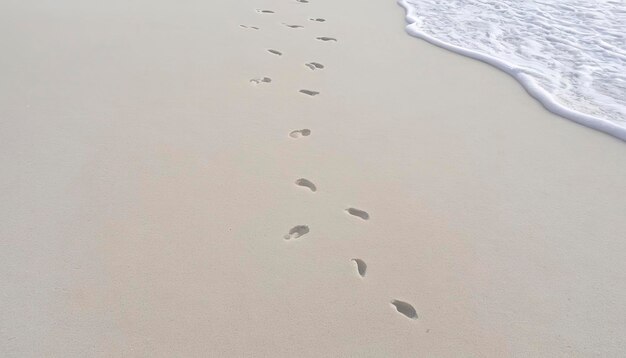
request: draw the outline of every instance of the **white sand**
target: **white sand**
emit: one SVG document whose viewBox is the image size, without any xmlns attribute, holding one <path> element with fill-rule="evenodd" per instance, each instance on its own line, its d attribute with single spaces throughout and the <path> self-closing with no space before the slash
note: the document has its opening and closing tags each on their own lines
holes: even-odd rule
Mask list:
<svg viewBox="0 0 626 358">
<path fill-rule="evenodd" d="M 312 0 L 307 4 L 286 0 L 192 1 L 20 1 L 0 2 L 0 167 L 0 357 L 613 357 L 626 355 L 626 203 L 626 143 L 548 113 L 511 78 L 481 63 L 444 51 L 404 34 L 403 10 L 391 0 Z M 390 302 L 397 299 L 413 304 L 419 317 L 412 321 L 396 311 Z M 283 239 L 295 225 L 308 225 L 310 232 L 296 239 Z M 368 222 L 347 214 L 349 206 L 369 212 Z M 317 185 L 316 193 L 293 183 L 303 177 Z M 367 263 L 365 277 L 359 277 L 353 257 Z M 290 131 L 309 128 L 310 136 L 293 139 Z M 304 64 L 315 60 L 326 68 L 312 71 Z M 302 88 L 321 92 L 313 98 L 297 92 Z M 268 76 L 273 81 L 254 84 L 248 80 Z M 335 37 L 339 42 L 315 40 L 320 36 Z M 275 14 L 259 14 L 254 9 L 271 9 Z M 310 16 L 326 18 L 323 23 L 309 21 Z M 281 23 L 304 25 L 295 30 Z"/>
</svg>

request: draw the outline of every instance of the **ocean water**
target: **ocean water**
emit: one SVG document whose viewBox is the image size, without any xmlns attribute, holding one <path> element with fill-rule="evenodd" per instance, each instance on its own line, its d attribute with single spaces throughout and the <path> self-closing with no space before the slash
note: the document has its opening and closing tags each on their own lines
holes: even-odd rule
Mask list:
<svg viewBox="0 0 626 358">
<path fill-rule="evenodd" d="M 398 0 L 407 12 L 407 31 L 412 35 L 453 51 L 491 64 L 515 77 L 531 95 L 540 101 L 548 110 L 577 122 L 626 140 L 626 0 Z"/>
</svg>

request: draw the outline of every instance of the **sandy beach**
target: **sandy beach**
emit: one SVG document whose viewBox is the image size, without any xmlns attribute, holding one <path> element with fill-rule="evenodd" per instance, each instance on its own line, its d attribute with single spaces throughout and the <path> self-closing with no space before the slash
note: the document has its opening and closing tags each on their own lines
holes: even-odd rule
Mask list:
<svg viewBox="0 0 626 358">
<path fill-rule="evenodd" d="M 0 316 L 0 357 L 616 357 L 626 355 L 626 239 L 626 143 L 545 111 L 514 79 L 488 65 L 441 49 L 405 33 L 404 10 L 393 1 L 269 0 L 211 1 L 9 1 L 0 3 L 0 119 Z"/>
</svg>

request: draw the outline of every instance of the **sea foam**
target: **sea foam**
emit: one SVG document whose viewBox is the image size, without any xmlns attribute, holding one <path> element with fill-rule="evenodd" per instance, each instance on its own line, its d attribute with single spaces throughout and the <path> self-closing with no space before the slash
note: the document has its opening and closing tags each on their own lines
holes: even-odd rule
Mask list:
<svg viewBox="0 0 626 358">
<path fill-rule="evenodd" d="M 497 0 L 397 0 L 407 11 L 408 33 L 441 47 L 488 63 L 508 73 L 518 80 L 528 92 L 552 112 L 626 141 L 626 0 L 545 0 L 541 1 Z"/>
</svg>

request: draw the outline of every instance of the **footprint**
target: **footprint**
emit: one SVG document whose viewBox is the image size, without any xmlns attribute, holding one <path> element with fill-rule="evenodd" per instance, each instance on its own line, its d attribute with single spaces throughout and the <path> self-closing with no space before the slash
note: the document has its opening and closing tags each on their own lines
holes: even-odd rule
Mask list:
<svg viewBox="0 0 626 358">
<path fill-rule="evenodd" d="M 411 304 L 402 301 L 396 300 L 391 301 L 391 303 L 395 307 L 398 312 L 402 314 L 411 319 L 417 319 L 418 317 L 416 310 L 414 308 Z"/>
<path fill-rule="evenodd" d="M 315 39 L 326 42 L 328 41 L 332 41 L 337 42 L 337 38 L 327 37 L 323 36 L 325 37 L 318 37 Z"/>
<path fill-rule="evenodd" d="M 276 50 L 270 49 L 267 50 L 267 51 L 273 54 L 280 56 L 282 56 L 282 52 Z"/>
<path fill-rule="evenodd" d="M 308 20 L 312 21 L 319 22 L 325 22 L 326 20 L 322 18 L 311 18 Z"/>
<path fill-rule="evenodd" d="M 355 262 L 357 266 L 357 270 L 360 276 L 363 277 L 365 276 L 367 268 L 367 264 L 362 260 L 357 258 L 350 260 Z"/>
<path fill-rule="evenodd" d="M 304 178 L 301 178 L 295 181 L 295 183 L 296 185 L 308 188 L 309 189 L 313 192 L 316 192 L 317 188 L 316 188 L 315 184 L 308 180 Z"/>
<path fill-rule="evenodd" d="M 259 30 L 259 28 L 254 26 L 238 25 L 241 27 L 246 29 L 250 29 Z"/>
<path fill-rule="evenodd" d="M 303 129 L 301 130 L 295 130 L 291 132 L 290 132 L 289 136 L 293 138 L 305 137 L 310 135 L 311 134 L 311 130 L 307 129 Z"/>
<path fill-rule="evenodd" d="M 311 96 L 315 96 L 319 94 L 320 92 L 309 90 L 303 90 L 305 89 L 301 90 L 298 92 Z"/>
<path fill-rule="evenodd" d="M 293 227 L 289 232 L 289 234 L 284 236 L 285 241 L 286 240 L 295 239 L 300 237 L 306 234 L 310 231 L 308 226 L 304 225 L 300 225 Z"/>
<path fill-rule="evenodd" d="M 270 14 L 274 14 L 274 11 L 270 10 L 257 9 L 256 11 L 259 13 Z"/>
<path fill-rule="evenodd" d="M 272 82 L 271 78 L 267 77 L 262 77 L 264 78 L 251 79 L 250 82 L 257 84 L 265 83 L 269 83 Z"/>
<path fill-rule="evenodd" d="M 309 62 L 311 63 L 306 63 L 305 66 L 306 66 L 312 70 L 321 69 L 323 69 L 325 66 L 319 63 L 313 62 Z"/>
<path fill-rule="evenodd" d="M 354 216 L 356 216 L 364 220 L 369 220 L 370 217 L 368 213 L 364 211 L 357 209 L 353 208 L 349 208 L 345 210 L 350 214 Z"/>
<path fill-rule="evenodd" d="M 288 27 L 291 28 L 297 29 L 298 28 L 304 28 L 304 26 L 298 25 L 291 25 L 284 23 L 283 24 L 283 25 Z"/>
</svg>

